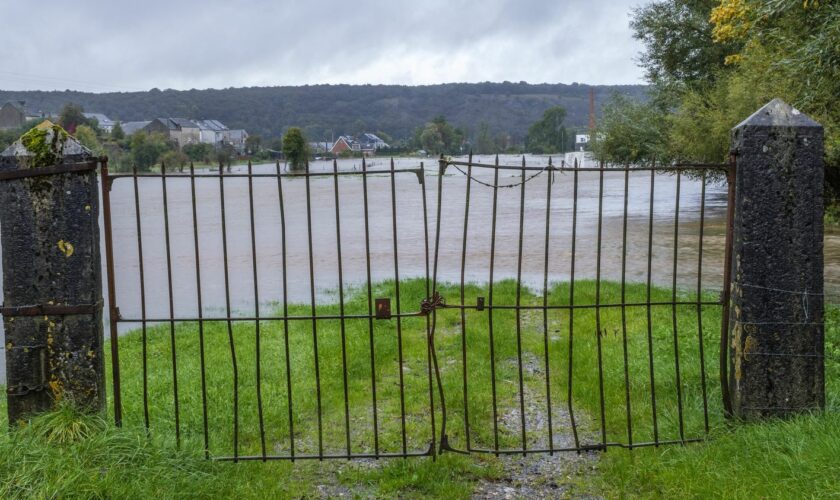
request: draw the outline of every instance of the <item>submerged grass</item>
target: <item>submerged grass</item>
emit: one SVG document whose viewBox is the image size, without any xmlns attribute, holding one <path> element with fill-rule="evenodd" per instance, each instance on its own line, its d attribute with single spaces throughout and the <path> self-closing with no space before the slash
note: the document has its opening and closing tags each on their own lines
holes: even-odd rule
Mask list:
<svg viewBox="0 0 840 500">
<path fill-rule="evenodd" d="M 326 495 L 467 497 L 479 480 L 499 478 L 502 473 L 500 462 L 492 456 L 448 454 L 432 459 L 387 460 L 373 467 L 372 461 L 244 462 L 236 465 L 205 460 L 203 373 L 205 378 L 208 454 L 213 457 L 240 455 L 261 456 L 264 450 L 258 415 L 262 409 L 265 455 L 289 455 L 293 436 L 296 454 L 347 453 L 354 453 L 426 452 L 441 428 L 441 399 L 431 391 L 425 318 L 404 318 L 398 332 L 395 320 L 373 322 L 372 332 L 366 318 L 344 321 L 317 320 L 318 358 L 315 354 L 312 320 L 276 321 L 260 321 L 260 383 L 262 407 L 257 404 L 256 324 L 252 321 L 210 322 L 203 324 L 152 325 L 120 337 L 124 428 L 93 418 L 81 419 L 66 407 L 0 439 L 0 497 L 106 496 L 280 497 Z M 488 312 L 466 311 L 463 336 L 460 310 L 439 309 L 435 342 L 448 414 L 447 434 L 453 447 L 493 448 L 496 421 L 500 448 L 522 447 L 519 404 L 554 416 L 553 432 L 569 442 L 571 431 L 567 415 L 570 401 L 579 425 L 581 443 L 619 442 L 679 439 L 681 400 L 685 438 L 704 435 L 706 405 L 713 439 L 708 443 L 628 451 L 612 450 L 602 456 L 599 474 L 571 492 L 591 491 L 612 496 L 739 496 L 772 496 L 797 491 L 813 496 L 837 490 L 840 432 L 836 415 L 805 417 L 784 422 L 728 428 L 722 418 L 716 366 L 720 308 L 688 306 L 653 306 L 649 323 L 645 308 L 622 308 L 578 309 L 570 319 L 568 310 L 522 311 L 519 337 L 515 310 L 497 310 L 493 315 L 492 364 Z M 427 293 L 423 280 L 401 282 L 402 312 L 416 311 Z M 492 289 L 494 304 L 515 304 L 516 283 L 505 280 Z M 528 447 L 548 447 L 547 426 L 528 424 L 525 441 Z M 345 314 L 367 314 L 368 307 L 365 289 L 348 294 Z M 575 283 L 575 304 L 594 304 L 597 291 L 594 282 Z M 601 284 L 601 303 L 621 303 L 621 288 L 616 284 Z M 569 284 L 554 284 L 550 289 L 549 304 L 568 304 Z M 827 334 L 830 351 L 838 340 L 839 314 L 829 310 Z M 838 397 L 838 366 L 831 360 L 827 377 L 832 402 Z M 465 304 L 490 295 L 486 285 L 466 286 Z M 627 303 L 647 301 L 645 286 L 627 285 Z M 373 297 L 394 297 L 393 282 L 374 285 Z M 572 397 L 568 399 L 570 320 L 573 324 Z M 450 304 L 458 303 L 460 288 L 448 285 L 440 289 Z M 523 289 L 521 303 L 542 305 L 542 296 Z M 704 348 L 707 392 L 704 405 L 699 347 Z M 671 290 L 653 289 L 651 301 L 670 302 Z M 174 380 L 178 383 L 179 448 L 176 444 Z M 309 305 L 289 305 L 291 316 L 311 314 Z M 318 315 L 339 313 L 338 303 L 318 307 Z M 676 382 L 676 356 L 680 356 L 680 400 Z M 315 378 L 316 358 L 320 383 L 320 441 L 319 434 L 319 393 Z M 678 292 L 677 300 L 694 301 L 694 294 Z M 375 435 L 372 384 L 376 384 L 376 427 Z M 177 379 L 173 370 L 172 336 L 175 340 Z M 467 347 L 465 397 L 463 342 Z M 496 389 L 497 416 L 493 414 L 493 381 Z M 603 376 L 598 377 L 599 341 Z M 234 414 L 234 387 L 240 411 Z M 465 410 L 469 412 L 469 433 L 465 424 Z M 520 358 L 523 390 L 519 391 Z M 343 373 L 347 374 L 346 405 Z"/>
</svg>

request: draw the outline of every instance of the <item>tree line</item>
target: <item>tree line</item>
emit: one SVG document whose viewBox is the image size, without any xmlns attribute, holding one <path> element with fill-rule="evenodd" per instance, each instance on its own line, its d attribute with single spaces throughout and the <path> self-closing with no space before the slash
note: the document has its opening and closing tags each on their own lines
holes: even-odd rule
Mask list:
<svg viewBox="0 0 840 500">
<path fill-rule="evenodd" d="M 204 143 L 187 144 L 182 147 L 162 133 L 136 133 L 127 137 L 118 121 L 109 133 L 101 129 L 96 119 L 86 117 L 82 106 L 69 102 L 62 109 L 57 119 L 59 124 L 95 154 L 109 156 L 111 168 L 116 171 L 134 169 L 142 172 L 164 164 L 170 168 L 182 170 L 189 164 L 229 164 L 237 154 L 230 145 L 216 146 Z M 571 149 L 574 133 L 565 126 L 566 110 L 558 105 L 545 110 L 542 117 L 530 125 L 523 144 L 512 143 L 508 134 L 489 135 L 487 123 L 480 124 L 477 140 L 471 141 L 464 130 L 451 124 L 444 115 L 439 115 L 424 125 L 416 128 L 411 138 L 397 142 L 384 133 L 384 139 L 393 145 L 378 152 L 387 155 L 413 153 L 419 151 L 434 155 L 441 154 L 454 155 L 472 152 L 479 154 L 512 153 L 561 153 Z M 293 170 L 303 168 L 307 159 L 313 155 L 304 131 L 299 127 L 289 127 L 283 136 L 274 138 L 264 144 L 261 135 L 249 135 L 246 145 L 246 156 L 258 162 L 282 155 Z M 37 123 L 30 123 L 18 129 L 0 131 L 0 151 L 6 147 Z M 359 154 L 347 150 L 345 154 Z"/>
<path fill-rule="evenodd" d="M 345 134 L 354 135 L 370 132 L 389 136 L 398 148 L 412 141 L 417 127 L 424 127 L 442 114 L 453 127 L 461 130 L 468 141 L 475 144 L 480 138 L 504 145 L 524 143 L 529 128 L 549 107 L 562 106 L 566 111 L 566 122 L 575 127 L 585 127 L 588 122 L 589 86 L 581 84 L 535 84 L 509 82 L 495 83 L 486 82 L 415 86 L 385 85 L 322 85 L 291 87 L 261 87 L 178 91 L 153 89 L 147 92 L 88 93 L 73 91 L 30 91 L 24 92 L 0 91 L 0 103 L 9 100 L 26 100 L 28 108 L 55 114 L 68 102 L 79 104 L 88 111 L 104 113 L 112 119 L 125 122 L 159 117 L 216 118 L 231 128 L 241 128 L 264 138 L 279 138 L 290 127 L 297 126 L 310 140 L 331 140 Z M 636 99 L 645 99 L 646 86 L 638 85 L 595 86 L 596 112 L 600 114 L 600 104 L 615 92 Z"/>
</svg>

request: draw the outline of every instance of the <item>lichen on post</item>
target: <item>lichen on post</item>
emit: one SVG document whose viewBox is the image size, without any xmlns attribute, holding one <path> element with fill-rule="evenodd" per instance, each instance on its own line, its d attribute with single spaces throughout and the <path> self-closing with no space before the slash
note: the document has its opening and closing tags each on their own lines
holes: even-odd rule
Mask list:
<svg viewBox="0 0 840 500">
<path fill-rule="evenodd" d="M 80 407 L 95 411 L 104 409 L 105 395 L 104 384 L 101 275 L 98 214 L 99 210 L 98 183 L 96 169 L 98 159 L 60 126 L 45 121 L 32 129 L 0 154 L 0 241 L 3 251 L 3 309 L 5 332 L 8 413 L 10 423 L 22 420 L 34 413 L 49 409 L 59 400 L 68 400 Z"/>
</svg>

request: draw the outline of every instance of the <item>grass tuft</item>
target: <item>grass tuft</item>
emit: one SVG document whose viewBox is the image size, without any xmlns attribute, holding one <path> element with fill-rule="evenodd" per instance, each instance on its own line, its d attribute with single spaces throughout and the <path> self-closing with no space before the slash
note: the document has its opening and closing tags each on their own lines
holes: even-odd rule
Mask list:
<svg viewBox="0 0 840 500">
<path fill-rule="evenodd" d="M 27 425 L 23 425 L 27 432 L 49 444 L 67 444 L 82 441 L 96 433 L 102 432 L 106 426 L 106 420 L 100 415 L 85 415 L 77 410 L 74 405 L 66 402 L 61 402 L 54 411 L 40 416 Z"/>
</svg>

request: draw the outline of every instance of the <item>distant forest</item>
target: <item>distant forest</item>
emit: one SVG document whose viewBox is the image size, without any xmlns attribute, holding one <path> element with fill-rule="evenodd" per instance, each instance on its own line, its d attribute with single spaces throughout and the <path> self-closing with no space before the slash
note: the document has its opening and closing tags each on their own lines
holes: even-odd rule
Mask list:
<svg viewBox="0 0 840 500">
<path fill-rule="evenodd" d="M 41 111 L 56 115 L 64 104 L 71 102 L 82 105 L 86 111 L 104 113 L 113 119 L 125 122 L 166 116 L 202 119 L 217 119 L 232 128 L 243 128 L 266 139 L 278 137 L 290 126 L 300 126 L 310 140 L 328 140 L 343 134 L 357 134 L 364 131 L 381 132 L 393 140 L 411 138 L 416 128 L 443 114 L 451 124 L 462 129 L 468 138 L 474 137 L 483 126 L 492 134 L 507 134 L 513 142 L 522 143 L 530 125 L 541 117 L 545 110 L 556 105 L 563 106 L 567 112 L 565 123 L 569 128 L 585 128 L 588 122 L 589 85 L 567 84 L 488 83 L 458 83 L 422 86 L 376 85 L 324 85 L 285 87 L 258 87 L 177 91 L 153 89 L 145 92 L 92 93 L 73 91 L 0 91 L 0 103 L 11 100 L 24 100 L 29 111 Z M 634 99 L 645 99 L 648 87 L 641 85 L 595 86 L 596 114 L 600 114 L 601 105 L 615 92 Z"/>
</svg>

